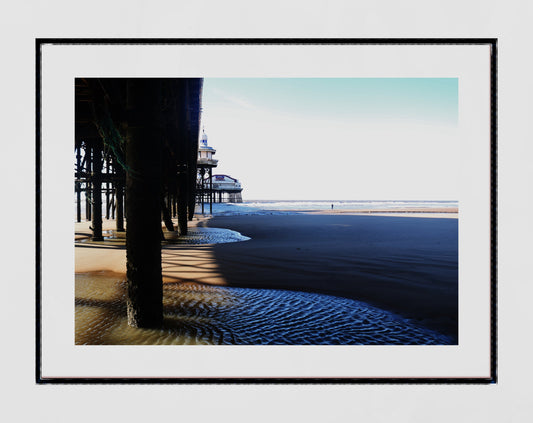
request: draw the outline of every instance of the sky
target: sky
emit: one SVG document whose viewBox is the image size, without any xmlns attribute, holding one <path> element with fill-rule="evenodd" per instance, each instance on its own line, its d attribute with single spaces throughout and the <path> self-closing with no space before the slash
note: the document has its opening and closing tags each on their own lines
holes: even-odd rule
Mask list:
<svg viewBox="0 0 533 423">
<path fill-rule="evenodd" d="M 226 174 L 238 179 L 243 185 L 242 200 L 457 200 L 459 191 L 458 78 L 205 78 L 202 103 L 202 126 L 208 137 L 208 143 L 217 150 L 215 157 L 220 161 L 213 174 Z"/>
</svg>

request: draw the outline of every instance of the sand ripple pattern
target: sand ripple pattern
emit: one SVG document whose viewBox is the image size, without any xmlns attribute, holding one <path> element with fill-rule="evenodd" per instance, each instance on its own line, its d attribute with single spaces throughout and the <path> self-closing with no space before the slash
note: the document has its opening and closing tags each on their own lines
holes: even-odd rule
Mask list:
<svg viewBox="0 0 533 423">
<path fill-rule="evenodd" d="M 107 281 L 94 281 L 94 275 L 76 275 L 76 344 L 140 344 L 269 345 L 444 345 L 453 343 L 448 337 L 427 329 L 392 313 L 355 300 L 321 294 L 290 291 L 206 286 L 192 283 L 164 283 L 164 327 L 160 329 L 135 329 L 127 326 L 125 312 L 125 282 Z M 99 299 L 81 298 L 87 296 L 101 295 L 107 298 Z M 111 294 L 101 287 L 107 287 Z"/>
</svg>

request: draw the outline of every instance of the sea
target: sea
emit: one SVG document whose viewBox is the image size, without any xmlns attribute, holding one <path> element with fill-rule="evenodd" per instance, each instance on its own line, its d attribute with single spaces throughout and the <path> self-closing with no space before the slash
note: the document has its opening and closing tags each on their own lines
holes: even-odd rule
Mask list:
<svg viewBox="0 0 533 423">
<path fill-rule="evenodd" d="M 306 210 L 316 211 L 325 210 L 331 210 L 333 205 L 333 210 L 377 210 L 391 211 L 405 209 L 454 209 L 458 208 L 458 201 L 441 201 L 435 200 L 431 201 L 395 200 L 305 200 L 292 201 L 288 200 L 251 200 L 240 203 L 213 203 L 213 215 L 226 215 L 275 214 L 294 214 Z M 209 204 L 204 204 L 204 213 L 209 213 L 210 209 Z M 197 206 L 196 212 L 201 214 L 201 207 Z"/>
<path fill-rule="evenodd" d="M 391 211 L 403 209 L 458 209 L 458 201 L 445 201 L 433 200 L 429 201 L 411 200 L 248 200 L 241 203 L 212 203 L 212 214 L 222 216 L 245 215 L 279 215 L 296 214 L 303 211 L 310 211 L 331 210 L 333 205 L 333 210 L 378 210 Z M 210 203 L 204 203 L 204 209 L 203 214 L 211 214 Z M 85 198 L 82 197 L 81 202 L 82 218 L 85 214 Z M 197 204 L 196 206 L 195 213 L 202 214 L 202 206 Z M 105 203 L 102 206 L 102 216 L 106 216 Z M 76 213 L 76 203 L 74 200 L 74 213 Z"/>
</svg>

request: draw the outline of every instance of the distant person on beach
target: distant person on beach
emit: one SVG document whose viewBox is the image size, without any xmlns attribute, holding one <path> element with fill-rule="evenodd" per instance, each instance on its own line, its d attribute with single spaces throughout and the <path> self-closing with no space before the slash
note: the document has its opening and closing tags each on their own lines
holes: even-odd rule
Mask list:
<svg viewBox="0 0 533 423">
<path fill-rule="evenodd" d="M 335 205 L 331 204 L 331 208 L 333 211 L 334 206 Z"/>
</svg>

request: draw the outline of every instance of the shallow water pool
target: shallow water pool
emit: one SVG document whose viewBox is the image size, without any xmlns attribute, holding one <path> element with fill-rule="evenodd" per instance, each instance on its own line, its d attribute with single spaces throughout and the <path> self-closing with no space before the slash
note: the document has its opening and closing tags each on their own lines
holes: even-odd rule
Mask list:
<svg viewBox="0 0 533 423">
<path fill-rule="evenodd" d="M 79 345 L 156 345 L 160 344 L 193 345 L 444 345 L 453 343 L 448 337 L 415 324 L 397 315 L 356 300 L 315 293 L 265 289 L 257 289 L 210 286 L 193 283 L 163 283 L 164 325 L 159 329 L 144 329 L 132 328 L 127 325 L 126 310 L 126 281 L 118 275 L 102 272 L 76 274 L 75 305 L 75 343 Z"/>
</svg>

